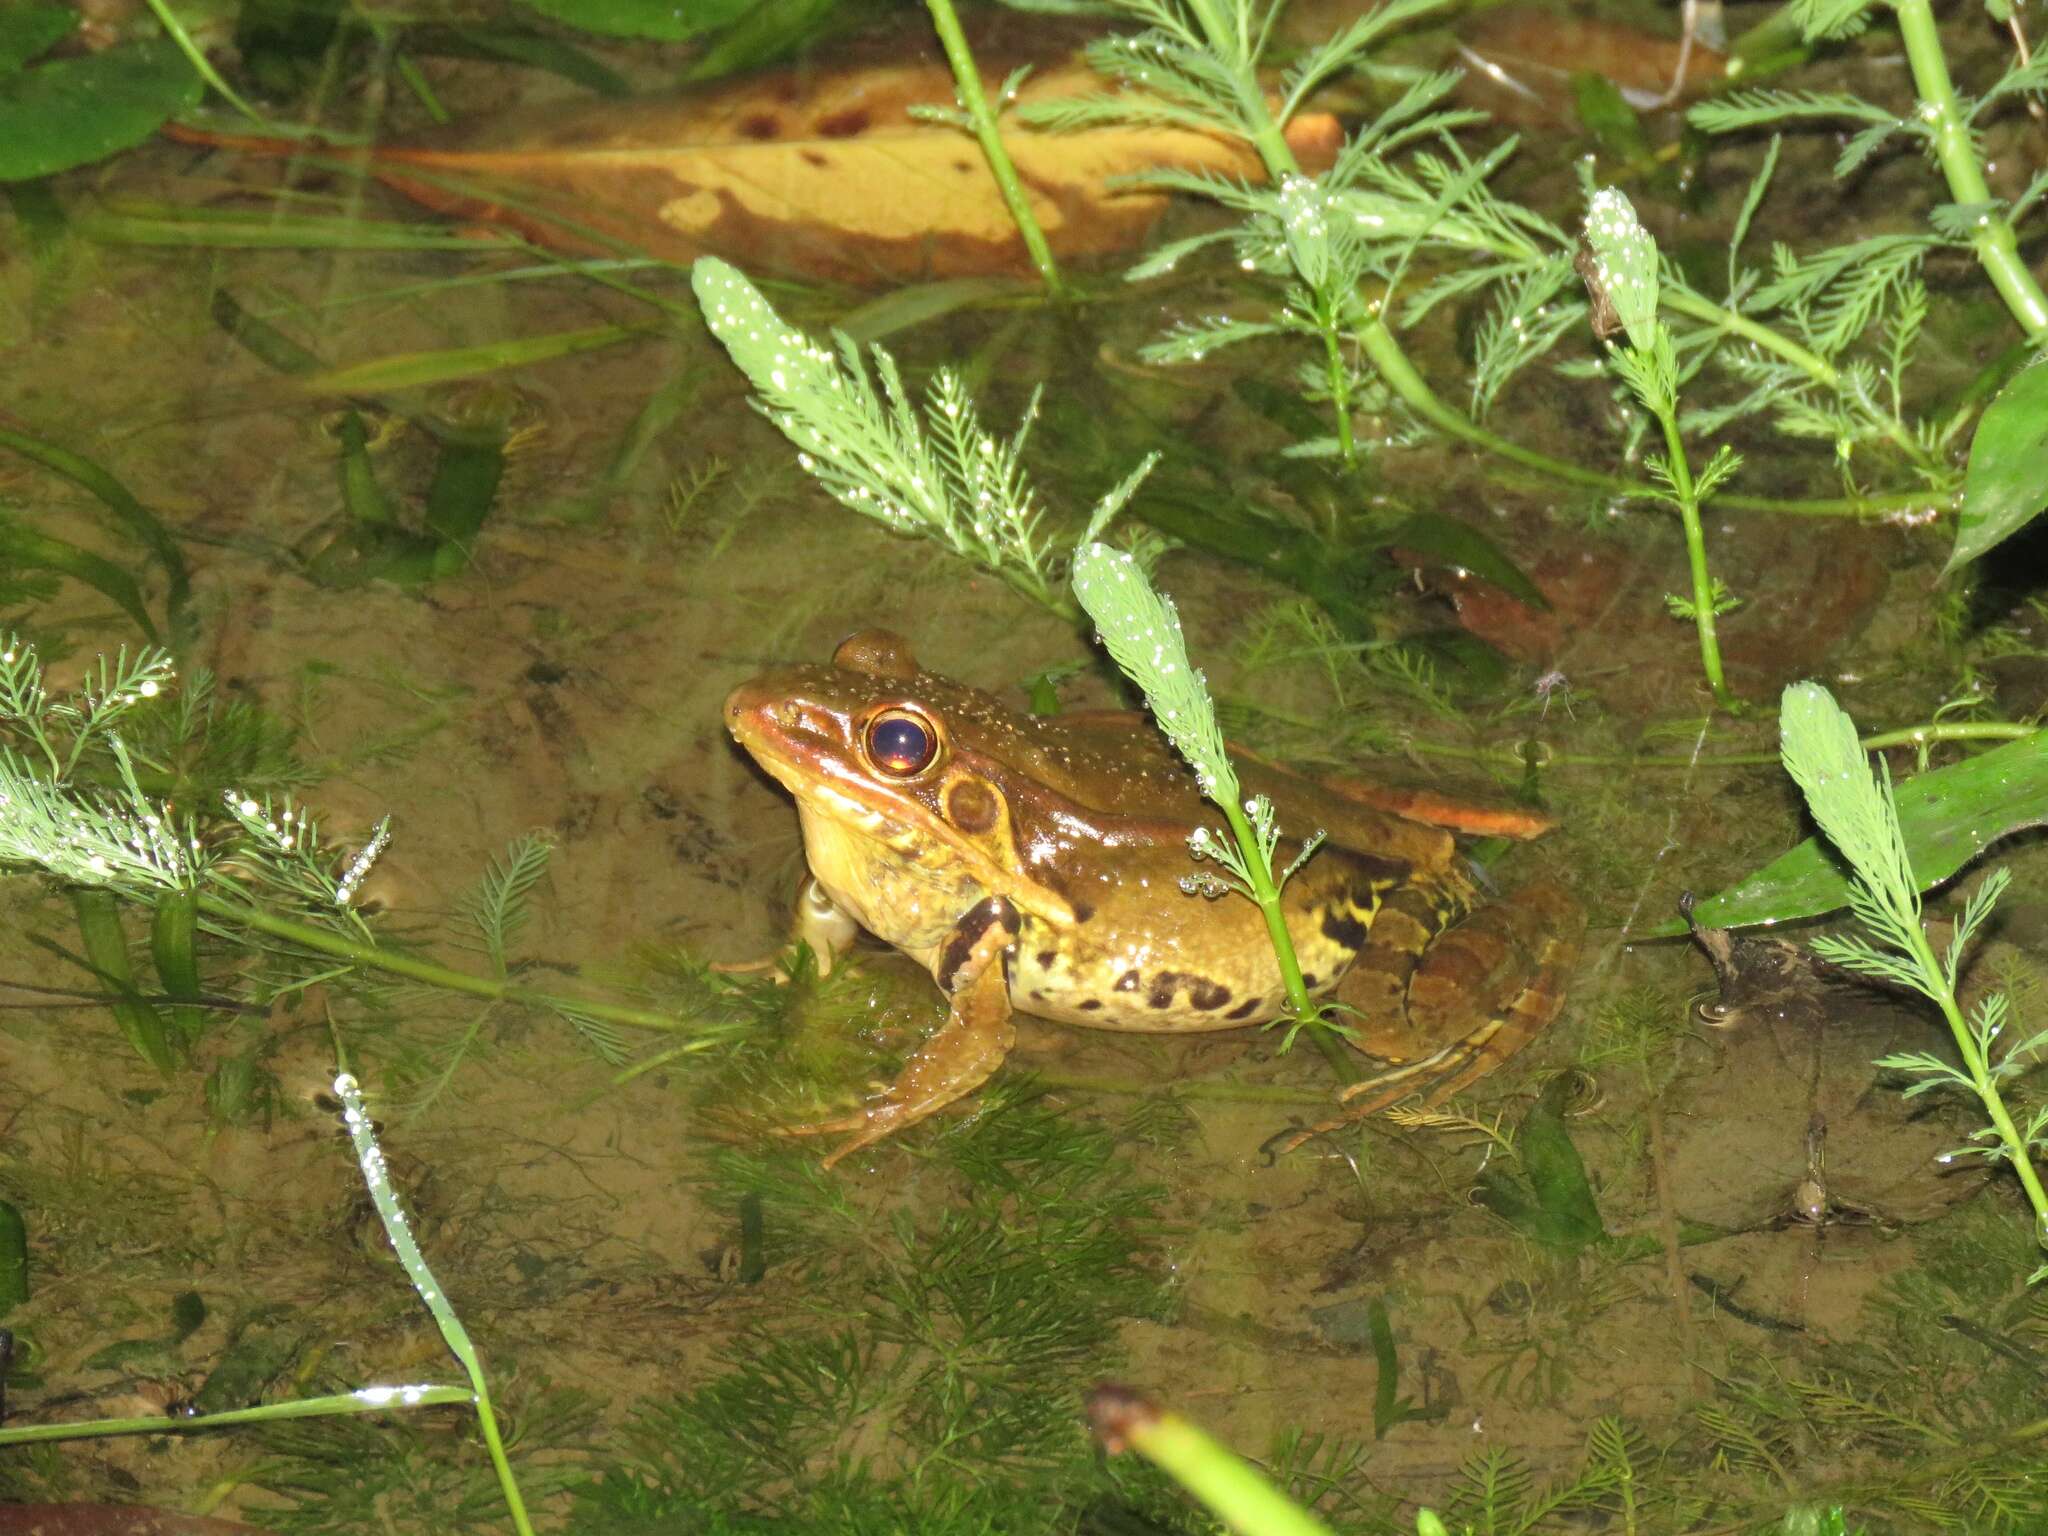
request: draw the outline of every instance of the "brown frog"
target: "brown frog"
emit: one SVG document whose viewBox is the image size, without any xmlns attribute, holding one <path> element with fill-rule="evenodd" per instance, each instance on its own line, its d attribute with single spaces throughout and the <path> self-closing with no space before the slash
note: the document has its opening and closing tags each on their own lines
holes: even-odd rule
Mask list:
<svg viewBox="0 0 2048 1536">
<path fill-rule="evenodd" d="M 950 1000 L 949 1017 L 878 1099 L 848 1117 L 792 1128 L 792 1134 L 850 1133 L 827 1165 L 971 1093 L 995 1071 L 1013 1041 L 1012 1009 L 1089 1027 L 1146 1032 L 1212 1031 L 1265 1023 L 1286 1012 L 1286 993 L 1261 913 L 1249 900 L 1188 895 L 1190 832 L 1221 819 L 1199 796 L 1190 773 L 1143 715 L 1097 710 L 1041 718 L 1010 709 L 988 694 L 921 670 L 900 636 L 868 630 L 843 641 L 830 664 L 777 668 L 734 689 L 724 708 L 729 731 L 796 798 L 810 872 L 796 926 L 826 968 L 863 927 L 929 969 Z M 1420 1088 L 1436 1103 L 1498 1066 L 1555 1018 L 1581 926 L 1574 905 L 1553 886 L 1534 886 L 1506 904 L 1482 905 L 1445 826 L 1423 824 L 1415 801 L 1350 785 L 1322 785 L 1232 748 L 1245 793 L 1272 798 L 1283 829 L 1329 837 L 1283 890 L 1284 912 L 1310 993 L 1346 1004 L 1361 1047 L 1389 1069 L 1348 1089 L 1348 1112 L 1319 1131 L 1371 1113 Z M 1440 802 L 1425 812 L 1449 824 L 1530 837 L 1546 823 L 1517 813 L 1461 812 Z M 1300 845 L 1283 841 L 1276 862 L 1290 862 Z"/>
</svg>

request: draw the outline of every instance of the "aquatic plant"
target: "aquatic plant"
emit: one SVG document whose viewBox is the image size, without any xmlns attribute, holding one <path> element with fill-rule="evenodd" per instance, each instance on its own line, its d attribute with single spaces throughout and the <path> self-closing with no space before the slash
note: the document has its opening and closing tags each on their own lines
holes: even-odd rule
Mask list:
<svg viewBox="0 0 2048 1536">
<path fill-rule="evenodd" d="M 1981 930 L 2008 882 L 2008 871 L 1996 869 L 1971 892 L 1944 952 L 1937 956 L 1923 925 L 1920 893 L 1886 767 L 1873 774 L 1852 723 L 1825 688 L 1809 681 L 1786 688 L 1780 709 L 1781 752 L 1786 770 L 1801 789 L 1817 824 L 1852 870 L 1848 904 L 1862 931 L 1814 940 L 1815 953 L 1858 974 L 1920 994 L 1940 1009 L 1961 1060 L 1961 1068 L 1929 1052 L 1908 1052 L 1882 1058 L 1878 1063 L 1914 1077 L 1907 1095 L 1957 1088 L 1976 1101 L 1988 1121 L 1970 1152 L 2010 1165 L 2033 1210 L 2037 1243 L 2048 1249 L 2048 1197 L 2032 1159 L 2034 1149 L 2048 1144 L 2048 1105 L 2036 1109 L 2021 1127 L 2005 1102 L 2002 1088 L 2032 1066 L 2048 1040 L 2048 1027 L 2000 1045 L 2011 1019 L 2006 993 L 1990 992 L 1966 1016 L 1958 999 L 1959 977 L 1972 940 Z M 2048 1262 L 2030 1275 L 2030 1283 L 2048 1277 Z"/>
<path fill-rule="evenodd" d="M 1019 460 L 1039 399 L 1035 393 L 1017 432 L 1005 443 L 984 428 L 960 375 L 950 369 L 938 370 L 926 395 L 921 421 L 890 354 L 878 345 L 870 350 L 878 391 L 856 344 L 838 333 L 835 352 L 785 322 L 740 271 L 709 256 L 694 263 L 691 281 L 707 325 L 760 394 L 758 407 L 799 449 L 799 463 L 841 504 L 898 532 L 931 538 L 1050 610 L 1072 619 L 1079 616 L 1060 590 L 1065 567 L 1043 525 L 1043 510 Z M 1085 526 L 1084 541 L 1100 537 L 1152 467 L 1149 458 L 1097 502 Z"/>
<path fill-rule="evenodd" d="M 1381 33 L 1432 9 L 1429 0 L 1380 7 L 1294 65 L 1270 101 L 1258 76 L 1275 9 L 1256 0 L 1120 0 L 1115 7 L 1146 30 L 1095 45 L 1090 58 L 1123 92 L 1034 109 L 1033 120 L 1054 128 L 1114 120 L 1188 125 L 1242 137 L 1264 164 L 1265 186 L 1185 172 L 1159 172 L 1149 182 L 1206 198 L 1241 216 L 1239 226 L 1165 247 L 1129 275 L 1154 276 L 1206 244 L 1229 244 L 1242 268 L 1277 278 L 1287 297 L 1278 317 L 1221 315 L 1186 326 L 1146 352 L 1154 361 L 1188 360 L 1234 342 L 1289 329 L 1318 335 L 1322 353 L 1305 385 L 1333 402 L 1338 435 L 1306 451 L 1352 453 L 1344 412 L 1357 402 L 1396 401 L 1417 421 L 1515 464 L 1610 494 L 1656 499 L 1660 487 L 1536 452 L 1486 429 L 1484 415 L 1515 375 L 1554 349 L 1581 313 L 1568 293 L 1577 243 L 1541 214 L 1494 194 L 1487 183 L 1517 146 L 1512 137 L 1473 159 L 1450 134 L 1474 116 L 1444 107 L 1456 72 L 1423 76 L 1339 149 L 1329 170 L 1307 176 L 1282 130 L 1317 81 L 1354 64 Z M 1786 501 L 1726 492 L 1723 507 L 1815 514 L 1939 508 L 1959 481 L 1946 450 L 1968 421 L 1971 406 L 1909 417 L 1900 386 L 1927 311 L 1916 269 L 1927 251 L 1957 244 L 1974 251 L 2027 336 L 2041 338 L 2048 316 L 2034 281 L 2012 257 L 2012 224 L 2041 206 L 2048 182 L 2039 176 L 2009 211 L 1989 198 L 1968 127 L 1991 108 L 2041 94 L 2048 79 L 2040 61 L 2017 64 L 1979 99 L 1955 94 L 1925 0 L 1896 7 L 1926 107 L 1913 118 L 1848 99 L 1763 91 L 1696 108 L 1695 121 L 1717 130 L 1848 115 L 1867 124 L 1843 158 L 1849 170 L 1894 131 L 1925 137 L 1958 201 L 1936 212 L 1931 233 L 1877 236 L 1803 257 L 1778 246 L 1769 283 L 1740 260 L 1740 250 L 1772 181 L 1775 144 L 1750 187 L 1730 238 L 1726 295 L 1711 299 L 1675 270 L 1665 273 L 1663 303 L 1684 377 L 1714 368 L 1736 387 L 1734 397 L 1684 412 L 1686 432 L 1716 431 L 1741 417 L 1768 414 L 1784 435 L 1832 442 L 1847 494 L 1835 500 Z M 1443 401 L 1408 356 L 1399 335 L 1447 303 L 1491 295 L 1491 313 L 1477 334 L 1469 415 Z M 1876 495 L 1859 486 L 1853 454 L 1867 444 L 1898 454 L 1924 489 Z M 1794 9 L 1809 38 L 1837 37 L 1866 24 L 1870 0 L 1816 0 Z M 1882 336 L 1883 369 L 1858 354 Z M 1356 290 L 1368 278 L 1380 295 L 1367 305 Z M 1434 273 L 1403 293 L 1410 271 Z"/>
<path fill-rule="evenodd" d="M 1687 464 L 1678 411 L 1679 371 L 1670 330 L 1659 316 L 1659 257 L 1655 241 L 1642 226 L 1626 194 L 1611 188 L 1593 193 L 1584 226 L 1588 257 L 1579 265 L 1591 297 L 1595 334 L 1608 343 L 1610 363 L 1661 428 L 1667 453 L 1647 459 L 1647 466 L 1660 485 L 1659 495 L 1678 510 L 1685 538 L 1692 581 L 1690 598 L 1667 594 L 1665 601 L 1674 616 L 1695 622 L 1703 669 L 1717 702 L 1726 709 L 1736 704 L 1726 684 L 1715 628 L 1716 616 L 1734 608 L 1740 601 L 1709 573 L 1700 508 L 1740 465 L 1740 457 L 1724 443 L 1694 477 Z"/>
<path fill-rule="evenodd" d="M 519 1536 L 533 1536 L 523 1497 L 507 1456 L 482 1362 L 467 1332 L 415 1241 L 356 1080 L 344 1071 L 332 1085 L 343 1103 L 345 1124 L 375 1211 L 408 1279 L 468 1378 L 466 1389 L 428 1383 L 362 1387 L 348 1392 L 183 1417 L 131 1417 L 0 1429 L 0 1446 L 53 1443 L 111 1436 L 199 1432 L 277 1424 L 284 1421 L 332 1418 L 456 1404 L 472 1407 L 489 1453 L 505 1507 Z"/>
<path fill-rule="evenodd" d="M 959 105 L 957 110 L 927 108 L 912 115 L 948 121 L 973 134 L 1042 282 L 1050 293 L 1060 297 L 1067 291 L 1050 245 L 1033 211 L 1020 178 L 1002 140 L 996 107 L 991 105 L 952 0 L 927 0 L 927 9 L 955 79 Z M 996 93 L 998 105 L 1011 101 L 1027 70 L 1014 71 Z"/>
<path fill-rule="evenodd" d="M 505 951 L 548 854 L 544 841 L 523 838 L 487 870 L 461 908 L 493 961 L 490 975 L 461 970 L 379 942 L 356 903 L 362 884 L 391 839 L 388 817 L 351 853 L 329 844 L 315 816 L 290 792 L 229 787 L 203 810 L 180 797 L 183 809 L 145 791 L 136 754 L 116 726 L 164 694 L 174 672 L 170 655 L 154 647 L 98 661 L 77 690 L 52 695 L 34 645 L 0 634 L 0 868 L 36 870 L 89 901 L 81 911 L 98 971 L 124 1030 L 142 1057 L 168 1070 L 184 1045 L 126 977 L 127 947 L 114 902 L 145 905 L 155 914 L 153 949 L 168 998 L 181 1008 L 232 1009 L 238 1000 L 198 996 L 194 947 L 199 930 L 244 949 L 261 962 L 247 985 L 264 1002 L 324 979 L 395 977 L 451 993 L 536 1006 L 561 1018 L 608 1056 L 621 1056 L 620 1027 L 693 1035 L 682 1047 L 700 1050 L 718 1030 L 700 1036 L 674 1013 L 528 988 L 510 976 Z"/>
<path fill-rule="evenodd" d="M 1273 859 L 1281 838 L 1272 801 L 1263 795 L 1244 798 L 1202 674 L 1189 661 L 1177 611 L 1171 601 L 1155 591 L 1137 561 L 1128 554 L 1091 541 L 1080 546 L 1073 559 L 1073 592 L 1096 626 L 1105 649 L 1142 692 L 1157 725 L 1192 768 L 1200 792 L 1223 812 L 1232 837 L 1227 841 L 1201 826 L 1188 837 L 1191 857 L 1216 863 L 1222 874 L 1194 873 L 1181 881 L 1185 893 L 1215 898 L 1234 892 L 1255 902 L 1261 910 L 1278 961 L 1292 1012 L 1286 1043 L 1304 1026 L 1326 1024 L 1325 1011 L 1308 994 L 1280 905 L 1280 890 L 1324 840 L 1322 828 L 1303 838 L 1292 862 L 1276 874 Z"/>
</svg>

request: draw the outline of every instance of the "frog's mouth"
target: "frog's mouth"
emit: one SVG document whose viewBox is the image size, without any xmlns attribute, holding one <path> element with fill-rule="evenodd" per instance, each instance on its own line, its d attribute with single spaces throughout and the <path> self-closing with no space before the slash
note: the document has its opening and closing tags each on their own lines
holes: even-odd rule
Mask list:
<svg viewBox="0 0 2048 1536">
<path fill-rule="evenodd" d="M 799 698 L 767 681 L 742 685 L 726 700 L 725 713 L 729 734 L 805 808 L 868 836 L 894 843 L 912 839 L 914 829 L 896 814 L 894 803 L 878 804 L 871 787 L 846 766 L 855 756 L 855 747 L 845 736 L 845 722 L 830 710 L 807 705 Z"/>
</svg>

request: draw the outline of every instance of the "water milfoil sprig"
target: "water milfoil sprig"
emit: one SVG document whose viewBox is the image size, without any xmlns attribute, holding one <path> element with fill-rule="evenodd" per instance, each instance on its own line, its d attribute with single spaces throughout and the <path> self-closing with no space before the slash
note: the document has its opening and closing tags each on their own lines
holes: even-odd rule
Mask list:
<svg viewBox="0 0 2048 1536">
<path fill-rule="evenodd" d="M 267 951 L 278 968 L 264 1000 L 319 976 L 361 971 L 400 976 L 429 987 L 549 1010 L 588 1036 L 617 1025 L 672 1033 L 693 1030 L 685 1049 L 706 1048 L 715 1035 L 674 1014 L 538 991 L 507 977 L 502 937 L 514 924 L 518 897 L 536 878 L 545 851 L 516 843 L 513 862 L 523 873 L 517 889 L 500 893 L 477 920 L 499 974 L 483 977 L 380 944 L 355 904 L 360 888 L 393 834 L 386 816 L 354 851 L 336 850 L 304 806 L 289 796 L 225 791 L 215 809 L 178 810 L 142 789 L 133 758 L 114 726 L 126 713 L 163 693 L 172 678 L 170 657 L 159 652 L 97 660 L 78 689 L 53 695 L 34 647 L 14 637 L 0 638 L 0 869 L 38 871 L 77 893 L 156 907 L 161 938 L 165 903 L 175 900 L 187 925 L 182 947 L 188 951 L 194 922 L 224 942 Z M 174 997 L 196 994 L 189 952 L 178 965 L 185 984 L 168 987 Z M 108 907 L 110 940 L 117 955 L 125 944 Z M 143 1052 L 160 1066 L 170 1061 L 163 1051 Z"/>
<path fill-rule="evenodd" d="M 1176 606 L 1155 590 L 1135 557 L 1096 542 L 1082 546 L 1073 557 L 1073 593 L 1094 623 L 1105 649 L 1142 692 L 1153 717 L 1168 741 L 1189 763 L 1201 793 L 1221 810 L 1232 834 L 1227 840 L 1204 826 L 1189 836 L 1191 857 L 1216 863 L 1227 873 L 1221 878 L 1200 870 L 1181 881 L 1188 895 L 1219 896 L 1234 890 L 1255 902 L 1261 909 L 1287 991 L 1291 1013 L 1288 1041 L 1301 1026 L 1325 1022 L 1323 1011 L 1308 994 L 1280 905 L 1280 890 L 1324 839 L 1320 829 L 1305 839 L 1296 858 L 1276 876 L 1273 859 L 1281 837 L 1271 800 L 1262 795 L 1246 798 L 1232 764 L 1203 674 L 1190 663 Z"/>
<path fill-rule="evenodd" d="M 2002 1086 L 2035 1064 L 2048 1040 L 2046 1029 L 1999 1049 L 2012 1013 L 2004 993 L 1989 994 L 1966 1015 L 1957 996 L 1964 957 L 2007 885 L 2007 870 L 1996 870 L 1972 893 L 1945 950 L 1937 956 L 1923 925 L 1919 889 L 1897 812 L 1888 768 L 1873 773 L 1851 720 L 1824 687 L 1808 682 L 1787 687 L 1781 705 L 1781 755 L 1786 770 L 1799 786 L 1818 826 L 1851 867 L 1850 906 L 1862 932 L 1818 939 L 1812 947 L 1821 957 L 1864 975 L 1919 993 L 1938 1006 L 1954 1040 L 1961 1066 L 1928 1052 L 1907 1052 L 1881 1058 L 1878 1064 L 1914 1076 L 1909 1096 L 1941 1088 L 1959 1089 L 1976 1101 L 1988 1121 L 1971 1152 L 2010 1163 L 2034 1211 L 2036 1240 L 2048 1249 L 2048 1198 L 2031 1157 L 2048 1135 L 2048 1107 L 2037 1109 L 2021 1128 L 2003 1099 Z M 2030 1280 L 2048 1277 L 2046 1264 Z"/>
<path fill-rule="evenodd" d="M 1397 403 L 1418 423 L 1534 471 L 1610 495 L 1655 498 L 1658 487 L 1600 468 L 1554 458 L 1489 431 L 1482 418 L 1515 375 L 1548 354 L 1584 312 L 1569 290 L 1575 239 L 1534 211 L 1494 194 L 1487 182 L 1517 147 L 1512 137 L 1473 157 L 1454 134 L 1483 116 L 1444 104 L 1457 72 L 1424 75 L 1338 149 L 1333 165 L 1311 178 L 1296 157 L 1288 133 L 1317 83 L 1358 62 L 1387 31 L 1428 12 L 1434 0 L 1379 5 L 1330 42 L 1302 56 L 1272 97 L 1257 65 L 1272 34 L 1273 7 L 1260 0 L 1117 0 L 1116 7 L 1146 30 L 1093 46 L 1090 61 L 1126 90 L 1028 109 L 1026 119 L 1053 128 L 1115 122 L 1168 125 L 1241 136 L 1263 165 L 1264 182 L 1165 170 L 1140 180 L 1211 200 L 1239 214 L 1240 224 L 1165 246 L 1130 275 L 1154 276 L 1209 244 L 1230 245 L 1241 269 L 1273 277 L 1286 290 L 1283 304 L 1250 314 L 1218 313 L 1186 321 L 1145 355 L 1156 361 L 1192 360 L 1245 339 L 1282 332 L 1313 333 L 1320 355 L 1303 366 L 1304 394 L 1331 404 L 1334 434 L 1298 446 L 1297 452 L 1356 454 L 1351 413 Z M 1967 413 L 1910 422 L 1868 359 L 1836 357 L 1867 328 L 1833 324 L 1863 312 L 1911 351 L 1909 272 L 1928 240 L 1916 235 L 1836 267 L 1817 262 L 1767 282 L 1733 259 L 1770 177 L 1759 176 L 1731 244 L 1731 286 L 1715 300 L 1668 272 L 1662 302 L 1687 372 L 1713 367 L 1737 385 L 1735 397 L 1692 408 L 1709 431 L 1741 416 L 1772 411 L 1786 433 L 1832 438 L 1847 481 L 1850 447 L 1879 440 L 1903 454 L 1927 489 L 1872 495 L 1851 482 L 1841 498 L 1796 501 L 1724 492 L 1721 507 L 1812 515 L 1927 514 L 1957 480 L 1946 446 Z M 1469 415 L 1448 404 L 1408 355 L 1401 333 L 1450 302 L 1465 310 L 1493 296 L 1477 333 Z M 1411 264 L 1424 275 L 1401 292 Z"/>
<path fill-rule="evenodd" d="M 1703 504 L 1740 465 L 1740 458 L 1724 443 L 1694 478 L 1687 462 L 1677 406 L 1680 372 L 1671 332 L 1659 316 L 1660 277 L 1658 249 L 1624 192 L 1610 188 L 1595 192 L 1589 202 L 1579 269 L 1588 289 L 1596 337 L 1608 343 L 1607 361 L 1661 428 L 1667 452 L 1646 462 L 1659 487 L 1655 494 L 1676 508 L 1683 528 L 1692 580 L 1691 596 L 1666 595 L 1673 616 L 1694 621 L 1704 671 L 1717 702 L 1727 709 L 1735 705 L 1726 683 L 1717 639 L 1716 618 L 1740 602 L 1709 572 L 1700 512 Z"/>
<path fill-rule="evenodd" d="M 936 373 L 919 414 L 888 351 L 876 345 L 865 360 L 858 345 L 841 333 L 828 348 L 786 322 L 739 271 L 709 256 L 693 266 L 692 284 L 708 326 L 759 393 L 758 407 L 799 449 L 799 463 L 841 504 L 898 532 L 933 539 L 1047 608 L 1073 619 L 1079 616 L 1061 591 L 1063 572 L 1020 458 L 1039 400 L 1035 392 L 1016 433 L 1004 440 L 985 429 L 962 380 L 949 368 Z M 1097 504 L 1086 537 L 1096 537 L 1134 491 L 1143 470 Z"/>
</svg>

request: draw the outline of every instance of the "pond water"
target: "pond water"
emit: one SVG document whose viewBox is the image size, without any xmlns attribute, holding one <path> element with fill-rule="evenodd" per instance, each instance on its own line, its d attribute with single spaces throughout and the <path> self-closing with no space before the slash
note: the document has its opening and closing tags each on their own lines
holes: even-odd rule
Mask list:
<svg viewBox="0 0 2048 1536">
<path fill-rule="evenodd" d="M 32 1294 L 4 1320 L 20 1337 L 8 1426 L 286 1399 L 459 1374 L 372 1218 L 327 1085 L 342 1064 L 362 1081 L 423 1247 L 489 1365 L 515 1468 L 543 1526 L 590 1530 L 1167 1531 L 1211 1529 L 1165 1477 L 1089 1438 L 1082 1399 L 1100 1381 L 1132 1383 L 1264 1465 L 1338 1531 L 1412 1530 L 1418 1503 L 1488 1531 L 1776 1529 L 1788 1510 L 1841 1506 L 1871 1531 L 2048 1529 L 2040 1429 L 2048 1385 L 2026 1210 L 2015 1183 L 1940 1162 L 1977 1124 L 1959 1103 L 1902 1098 L 1876 1054 L 1946 1049 L 1936 1013 L 1816 975 L 1790 946 L 1748 950 L 1726 997 L 1698 947 L 1652 933 L 1807 835 L 1796 791 L 1773 762 L 1778 689 L 1817 676 L 1869 730 L 1924 721 L 1960 699 L 2001 720 L 2039 708 L 2041 628 L 2021 553 L 1973 608 L 1938 581 L 1944 536 L 1878 520 L 1708 510 L 1710 559 L 1743 604 L 1720 622 L 1739 718 L 1713 711 L 1690 626 L 1665 610 L 1689 578 L 1675 517 L 1507 466 L 1367 404 L 1358 469 L 1281 453 L 1327 417 L 1293 393 L 1309 342 L 1272 338 L 1169 369 L 1138 355 L 1177 320 L 1274 302 L 1220 256 L 1148 287 L 1084 265 L 1076 304 L 1002 281 L 899 328 L 871 291 L 763 282 L 771 301 L 812 333 L 857 314 L 919 385 L 950 364 L 1001 434 L 1044 391 L 1026 460 L 1060 547 L 1147 452 L 1165 463 L 1122 524 L 1156 559 L 1232 738 L 1300 769 L 1552 818 L 1544 838 L 1479 847 L 1487 892 L 1562 884 L 1588 923 L 1548 1027 L 1456 1098 L 1271 1151 L 1277 1133 L 1330 1118 L 1338 1085 L 1322 1055 L 1259 1029 L 1173 1035 L 1088 1030 L 1019 1014 L 1015 1046 L 986 1089 L 823 1170 L 825 1144 L 773 1131 L 847 1113 L 879 1089 L 946 1015 L 929 974 L 878 944 L 780 986 L 747 965 L 778 953 L 805 868 L 795 804 L 728 736 L 721 705 L 736 684 L 879 627 L 903 636 L 923 667 L 1024 711 L 1132 705 L 1084 626 L 936 546 L 859 519 L 820 491 L 700 323 L 683 269 L 472 282 L 535 261 L 520 252 L 145 247 L 69 232 L 32 246 L 23 215 L 6 260 L 0 425 L 92 460 L 174 533 L 192 579 L 175 646 L 180 688 L 210 678 L 211 715 L 133 727 L 152 793 L 294 795 L 343 865 L 388 815 L 393 839 L 356 898 L 376 942 L 423 965 L 375 969 L 208 917 L 197 941 L 204 1021 L 169 1072 L 148 1066 L 104 1007 L 33 990 L 95 988 L 72 899 L 31 874 L 0 883 L 0 1194 L 28 1223 Z M 281 1531 L 498 1528 L 497 1486 L 468 1416 L 446 1410 L 0 1451 L 0 1500 L 157 1506 Z M 334 172 L 155 142 L 57 186 L 67 206 L 314 211 L 413 228 L 418 210 Z M 1835 186 L 1829 145 L 1787 147 L 1769 238 L 1843 240 L 1939 200 L 1915 154 Z M 140 633 L 108 591 L 28 566 L 0 574 L 0 624 L 38 646 L 56 688 Z M 1607 385 L 1534 370 L 1507 388 L 1488 425 L 1555 458 L 1631 474 Z M 15 454 L 0 458 L 7 520 L 131 566 L 163 623 L 163 573 L 81 485 Z M 1726 239 L 1759 149 L 1748 143 L 1637 178 L 1636 203 L 1682 262 Z M 608 328 L 619 336 L 519 366 L 306 385 L 258 354 L 268 328 L 331 369 Z M 1963 258 L 1933 270 L 1921 391 L 1953 390 L 2007 344 Z M 2040 850 L 2003 845 L 2015 882 L 1968 984 L 2039 1000 Z M 1749 495 L 1839 497 L 1831 449 L 1736 425 Z M 1579 139 L 1532 142 L 1503 188 L 1570 227 Z M 1443 312 L 1407 339 L 1441 395 L 1462 404 L 1476 311 Z M 1443 555 L 1446 525 L 1475 530 L 1548 596 L 1539 611 Z M 466 111 L 564 91 L 442 61 L 439 90 Z M 411 545 L 345 511 L 350 468 L 369 470 Z M 483 525 L 437 547 L 429 506 L 488 506 Z M 1873 93 L 1899 86 L 1879 47 L 1835 67 Z M 158 988 L 141 910 L 126 916 L 137 990 Z M 1176 206 L 1155 240 L 1213 228 L 1213 212 Z M 630 66 L 651 87 L 673 61 L 643 52 Z M 504 979 L 561 1007 L 484 995 Z M 1989 45 L 1958 26 L 1957 68 Z"/>
</svg>

